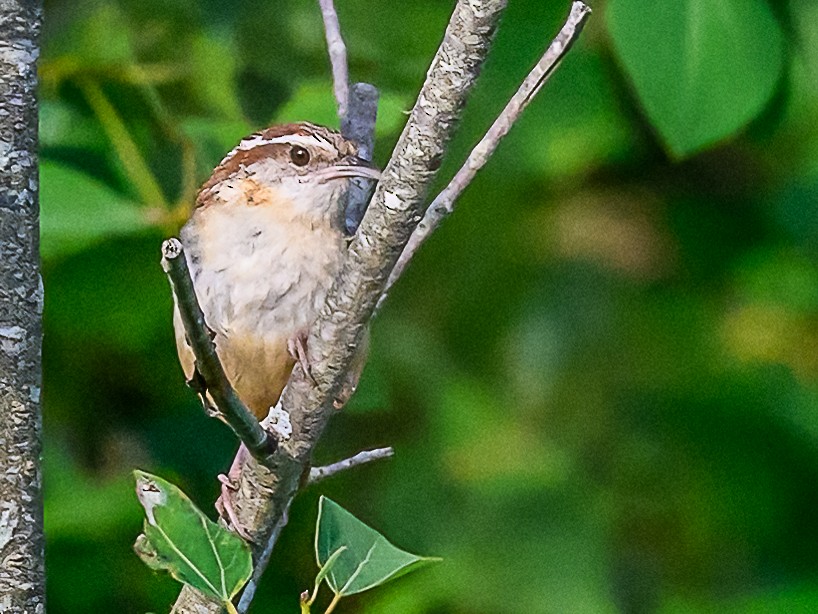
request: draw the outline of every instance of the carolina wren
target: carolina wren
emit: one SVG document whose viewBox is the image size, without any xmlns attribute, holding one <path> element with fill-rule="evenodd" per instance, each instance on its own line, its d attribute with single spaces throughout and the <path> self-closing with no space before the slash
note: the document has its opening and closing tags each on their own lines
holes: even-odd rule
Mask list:
<svg viewBox="0 0 818 614">
<path fill-rule="evenodd" d="M 215 334 L 215 345 L 228 377 L 240 398 L 260 420 L 277 402 L 297 359 L 303 358 L 303 338 L 324 303 L 328 291 L 338 273 L 346 248 L 344 212 L 349 177 L 379 178 L 379 172 L 357 156 L 357 147 L 333 130 L 306 122 L 272 127 L 245 137 L 220 163 L 198 193 L 196 207 L 181 233 L 195 289 L 208 325 Z M 194 374 L 194 357 L 186 341 L 178 309 L 173 310 L 177 347 L 182 367 L 189 380 Z"/>
</svg>

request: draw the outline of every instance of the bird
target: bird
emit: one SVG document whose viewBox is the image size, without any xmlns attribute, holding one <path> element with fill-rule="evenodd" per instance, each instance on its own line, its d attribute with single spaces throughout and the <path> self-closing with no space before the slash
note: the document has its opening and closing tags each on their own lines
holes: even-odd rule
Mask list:
<svg viewBox="0 0 818 614">
<path fill-rule="evenodd" d="M 356 177 L 378 179 L 380 171 L 357 155 L 357 145 L 332 129 L 306 122 L 274 126 L 245 137 L 222 160 L 198 192 L 192 214 L 180 232 L 196 294 L 213 335 L 217 354 L 237 395 L 258 419 L 264 419 L 279 399 L 296 361 L 306 361 L 304 339 L 325 301 L 328 292 L 339 271 L 349 242 L 345 224 L 345 205 L 349 179 Z M 186 378 L 194 379 L 196 362 L 188 343 L 177 306 L 173 318 L 178 355 Z"/>
<path fill-rule="evenodd" d="M 270 127 L 245 137 L 219 163 L 197 194 L 194 209 L 179 233 L 195 292 L 224 370 L 237 395 L 258 420 L 266 418 L 277 403 L 297 361 L 310 374 L 305 345 L 308 331 L 317 317 L 340 270 L 349 240 L 345 222 L 346 195 L 351 177 L 379 179 L 379 170 L 358 156 L 357 145 L 332 129 L 305 121 Z M 240 536 L 250 539 L 233 512 L 230 491 L 235 490 L 246 448 L 242 444 L 227 475 L 218 476 L 224 486 L 216 508 Z M 180 363 L 188 382 L 198 382 L 194 354 L 188 343 L 178 306 L 174 304 L 173 324 Z M 353 380 L 361 373 L 366 351 L 364 339 L 354 361 Z M 206 409 L 213 406 L 206 393 L 201 394 Z"/>
</svg>

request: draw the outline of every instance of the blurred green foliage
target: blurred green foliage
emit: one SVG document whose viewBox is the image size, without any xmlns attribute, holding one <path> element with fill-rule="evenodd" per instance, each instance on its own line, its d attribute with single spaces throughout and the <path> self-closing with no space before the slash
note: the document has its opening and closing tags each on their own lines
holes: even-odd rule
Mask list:
<svg viewBox="0 0 818 614">
<path fill-rule="evenodd" d="M 397 457 L 324 482 L 298 498 L 253 612 L 295 612 L 315 573 L 311 535 L 321 491 L 406 548 L 441 555 L 445 562 L 342 604 L 341 610 L 408 614 L 552 612 L 811 612 L 818 609 L 818 170 L 818 5 L 810 0 L 636 1 L 598 1 L 584 36 L 463 198 L 457 212 L 423 250 L 374 326 L 372 355 L 357 397 L 332 423 L 317 462 L 334 460 L 370 446 L 395 445 Z M 168 476 L 204 507 L 219 491 L 215 475 L 228 467 L 236 444 L 222 424 L 205 419 L 177 364 L 170 319 L 170 292 L 159 266 L 159 243 L 185 219 L 198 185 L 236 140 L 257 127 L 292 118 L 336 124 L 320 16 L 313 1 L 46 0 L 41 99 L 43 262 L 45 285 L 45 473 L 49 609 L 59 612 L 167 611 L 178 589 L 174 580 L 152 574 L 130 550 L 142 522 L 129 474 L 135 466 Z M 445 27 L 453 2 L 338 0 L 354 79 L 375 83 L 383 94 L 376 157 L 385 162 Z M 532 65 L 568 11 L 567 1 L 513 0 L 441 177 L 450 175 Z"/>
</svg>

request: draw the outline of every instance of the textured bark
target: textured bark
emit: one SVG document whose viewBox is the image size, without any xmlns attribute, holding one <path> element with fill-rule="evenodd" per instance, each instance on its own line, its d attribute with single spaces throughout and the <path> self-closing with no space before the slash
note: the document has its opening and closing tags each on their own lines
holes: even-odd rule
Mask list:
<svg viewBox="0 0 818 614">
<path fill-rule="evenodd" d="M 388 276 L 424 211 L 427 193 L 487 54 L 506 0 L 458 0 L 442 42 L 429 69 L 426 81 L 350 248 L 348 258 L 306 343 L 315 382 L 308 379 L 297 365 L 282 398 L 282 407 L 290 416 L 293 432 L 289 439 L 281 442 L 270 469 L 251 459 L 244 464 L 234 505 L 239 521 L 252 537 L 254 558 L 258 560 L 270 546 L 270 534 L 281 529 L 292 499 L 307 476 L 313 450 L 334 410 L 334 402 L 344 384 L 346 373 L 384 287 Z M 217 613 L 221 608 L 185 586 L 175 605 L 174 613 Z"/>
<path fill-rule="evenodd" d="M 2 169 L 0 188 L 0 613 L 44 613 L 44 552 L 40 465 L 41 320 L 43 295 L 39 271 L 38 188 L 36 148 L 37 144 L 36 73 L 41 3 L 35 0 L 0 0 L 0 162 Z"/>
</svg>

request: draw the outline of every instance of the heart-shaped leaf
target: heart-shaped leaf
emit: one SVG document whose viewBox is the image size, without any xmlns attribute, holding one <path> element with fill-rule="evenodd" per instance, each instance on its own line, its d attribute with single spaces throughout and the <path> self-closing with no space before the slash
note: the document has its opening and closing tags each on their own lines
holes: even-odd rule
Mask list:
<svg viewBox="0 0 818 614">
<path fill-rule="evenodd" d="M 248 580 L 252 572 L 252 558 L 247 544 L 239 537 L 208 519 L 181 490 L 159 477 L 139 471 L 135 471 L 137 497 L 145 510 L 144 535 L 139 536 L 134 547 L 136 552 L 145 563 L 153 569 L 168 571 L 174 578 L 191 586 L 226 605 Z"/>
<path fill-rule="evenodd" d="M 317 561 L 321 569 L 329 568 L 326 578 L 328 584 L 336 595 L 351 595 L 373 588 L 416 569 L 421 566 L 441 559 L 417 556 L 396 548 L 382 535 L 356 518 L 336 503 L 322 496 L 320 500 L 315 543 Z"/>
<path fill-rule="evenodd" d="M 713 144 L 733 134 L 758 115 L 773 94 L 782 72 L 784 57 L 784 35 L 766 0 L 611 0 L 607 9 L 607 22 L 616 52 L 630 79 L 649 118 L 672 154 L 681 158 Z"/>
<path fill-rule="evenodd" d="M 98 181 L 72 168 L 44 161 L 40 167 L 41 195 L 41 250 L 44 260 L 81 250 L 108 237 L 139 232 L 152 225 L 144 210 L 135 203 Z"/>
</svg>

